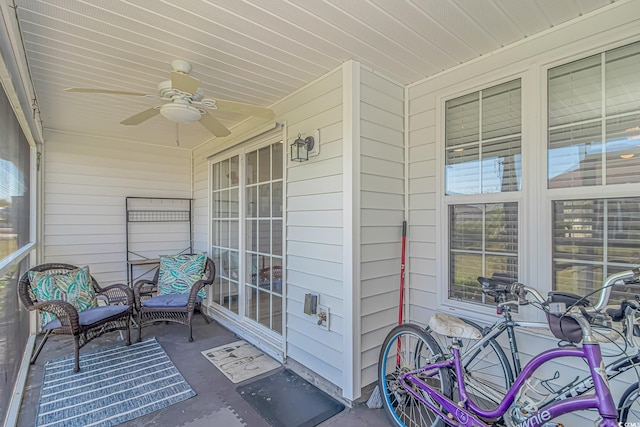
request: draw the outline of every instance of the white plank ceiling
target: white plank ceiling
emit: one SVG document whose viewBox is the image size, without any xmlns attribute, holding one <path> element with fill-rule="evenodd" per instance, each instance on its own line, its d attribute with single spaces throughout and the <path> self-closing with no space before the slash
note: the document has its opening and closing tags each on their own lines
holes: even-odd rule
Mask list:
<svg viewBox="0 0 640 427">
<path fill-rule="evenodd" d="M 610 4 L 612 0 L 58 0 L 8 0 L 16 5 L 21 34 L 36 92 L 44 128 L 89 135 L 113 137 L 159 145 L 175 146 L 175 125 L 159 115 L 136 126 L 121 126 L 119 121 L 159 103 L 151 98 L 63 92 L 68 87 L 102 88 L 154 94 L 158 83 L 169 78 L 171 60 L 184 59 L 193 64 L 191 75 L 201 80 L 204 96 L 268 106 L 352 58 L 401 84 L 410 84 Z M 180 145 L 189 149 L 213 138 L 199 123 L 180 125 Z M 247 116 L 219 111 L 214 115 L 231 130 Z"/>
</svg>

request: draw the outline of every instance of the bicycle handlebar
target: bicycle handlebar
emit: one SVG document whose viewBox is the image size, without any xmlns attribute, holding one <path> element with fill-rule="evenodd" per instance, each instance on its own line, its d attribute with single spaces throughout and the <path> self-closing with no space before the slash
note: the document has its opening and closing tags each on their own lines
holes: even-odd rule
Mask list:
<svg viewBox="0 0 640 427">
<path fill-rule="evenodd" d="M 531 295 L 538 303 L 544 303 L 546 300 L 538 290 L 518 282 L 514 282 L 508 279 L 499 277 L 488 278 L 486 277 L 478 277 L 477 279 L 482 286 L 482 292 L 489 295 L 496 297 L 501 294 L 503 295 L 510 294 L 519 298 L 520 301 L 525 300 L 526 295 Z M 640 280 L 640 266 L 633 269 L 610 275 L 605 281 L 603 285 L 599 300 L 593 308 L 593 310 L 598 312 L 605 308 L 609 300 L 612 286 L 617 282 L 621 280 L 623 281 L 631 279 L 636 280 Z M 624 307 L 620 310 L 624 311 Z"/>
</svg>

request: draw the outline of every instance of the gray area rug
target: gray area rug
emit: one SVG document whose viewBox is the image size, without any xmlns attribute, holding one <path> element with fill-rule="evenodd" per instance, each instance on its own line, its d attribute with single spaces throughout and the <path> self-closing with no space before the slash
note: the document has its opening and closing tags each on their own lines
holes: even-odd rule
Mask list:
<svg viewBox="0 0 640 427">
<path fill-rule="evenodd" d="M 36 427 L 79 426 L 113 426 L 163 408 L 192 397 L 195 393 L 154 338 L 130 346 L 119 345 L 118 347 L 81 354 L 80 363 L 81 370 L 77 373 L 73 372 L 73 356 L 50 361 L 45 364 L 43 381 L 36 420 Z"/>
</svg>

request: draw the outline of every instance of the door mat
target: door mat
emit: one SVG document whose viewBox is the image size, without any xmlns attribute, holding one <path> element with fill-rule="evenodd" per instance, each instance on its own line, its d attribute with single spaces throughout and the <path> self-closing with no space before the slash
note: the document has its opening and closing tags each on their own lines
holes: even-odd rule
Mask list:
<svg viewBox="0 0 640 427">
<path fill-rule="evenodd" d="M 268 422 L 275 427 L 310 427 L 315 426 L 344 410 L 345 406 L 301 377 L 289 370 L 283 370 L 269 376 L 237 387 L 236 391 Z"/>
<path fill-rule="evenodd" d="M 224 375 L 234 383 L 238 383 L 275 369 L 282 366 L 279 362 L 268 356 L 252 345 L 242 339 L 235 342 L 200 352 L 224 374 Z"/>
<path fill-rule="evenodd" d="M 114 426 L 187 399 L 196 394 L 184 379 L 154 337 L 145 341 L 129 346 L 120 346 L 81 354 L 80 362 L 81 372 L 73 373 L 74 357 L 71 356 L 46 362 L 35 426 L 60 427 Z"/>
</svg>

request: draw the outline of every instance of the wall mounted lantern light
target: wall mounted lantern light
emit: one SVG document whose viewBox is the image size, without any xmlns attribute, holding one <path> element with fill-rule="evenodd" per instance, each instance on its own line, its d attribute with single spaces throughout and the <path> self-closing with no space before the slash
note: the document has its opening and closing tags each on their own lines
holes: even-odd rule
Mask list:
<svg viewBox="0 0 640 427">
<path fill-rule="evenodd" d="M 303 139 L 301 134 L 298 134 L 298 136 L 291 145 L 291 160 L 300 162 L 307 161 L 309 157 L 309 153 L 314 147 L 315 142 L 313 137 L 309 136 Z"/>
</svg>

